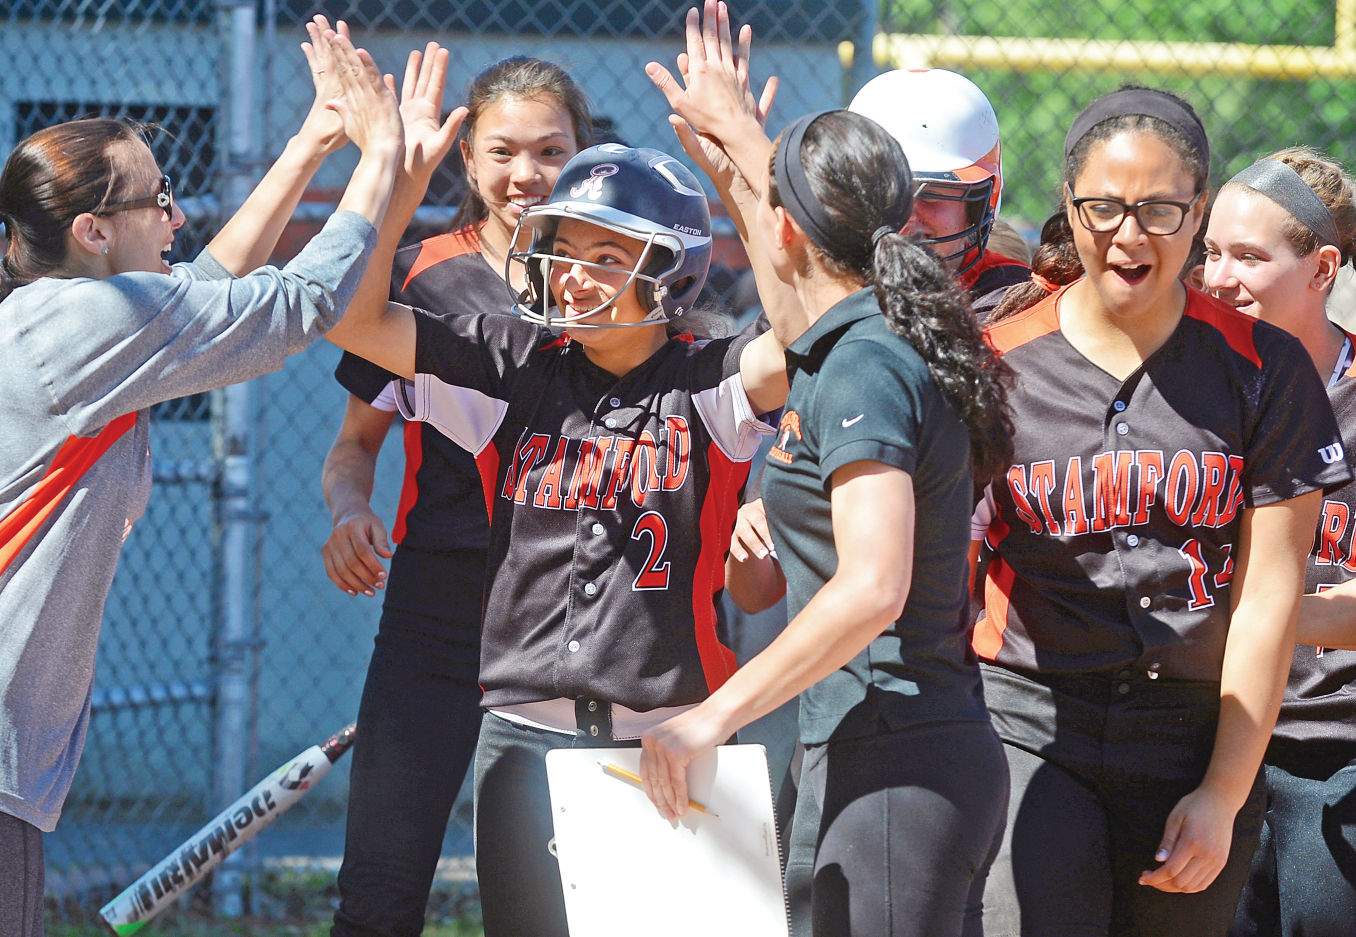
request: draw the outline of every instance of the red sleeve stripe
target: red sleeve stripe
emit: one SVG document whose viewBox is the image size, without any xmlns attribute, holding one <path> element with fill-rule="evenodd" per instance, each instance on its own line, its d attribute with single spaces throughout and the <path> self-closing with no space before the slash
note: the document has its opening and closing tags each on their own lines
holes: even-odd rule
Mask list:
<svg viewBox="0 0 1356 937">
<path fill-rule="evenodd" d="M 1029 309 L 1009 319 L 1005 319 L 988 328 L 984 334 L 991 347 L 999 354 L 1004 354 L 1014 349 L 1058 330 L 1059 326 L 1057 299 L 1062 295 L 1062 291 L 1047 297 Z"/>
<path fill-rule="evenodd" d="M 437 264 L 465 254 L 480 252 L 478 233 L 475 228 L 468 227 L 430 238 L 421 242 L 420 250 L 401 288 L 406 289 L 415 278 Z"/>
<path fill-rule="evenodd" d="M 494 504 L 498 481 L 497 477 L 500 464 L 500 457 L 495 445 L 491 440 L 474 459 L 481 478 L 485 500 L 488 520 L 492 523 L 493 519 Z"/>
<path fill-rule="evenodd" d="M 4 572 L 93 464 L 122 436 L 135 424 L 137 414 L 133 412 L 117 418 L 93 437 L 71 436 L 59 449 L 47 471 L 29 496 L 0 520 L 0 575 Z"/>
<path fill-rule="evenodd" d="M 708 444 L 707 455 L 710 477 L 699 518 L 700 550 L 695 567 L 692 588 L 693 616 L 696 643 L 709 692 L 715 692 L 735 671 L 737 666 L 733 650 L 720 643 L 713 597 L 716 591 L 723 587 L 725 558 L 738 508 L 738 493 L 749 474 L 750 462 L 732 462 L 714 442 Z"/>
<path fill-rule="evenodd" d="M 423 433 L 426 423 L 411 420 L 405 421 L 403 435 L 404 439 L 405 465 L 402 489 L 395 522 L 392 531 L 392 539 L 397 544 L 401 543 L 407 531 L 407 516 L 418 500 L 419 492 L 417 475 L 422 463 L 423 451 Z"/>
<path fill-rule="evenodd" d="M 1208 324 L 1220 332 L 1232 350 L 1259 368 L 1263 366 L 1254 342 L 1253 334 L 1257 320 L 1198 290 L 1188 287 L 1185 314 Z"/>
</svg>

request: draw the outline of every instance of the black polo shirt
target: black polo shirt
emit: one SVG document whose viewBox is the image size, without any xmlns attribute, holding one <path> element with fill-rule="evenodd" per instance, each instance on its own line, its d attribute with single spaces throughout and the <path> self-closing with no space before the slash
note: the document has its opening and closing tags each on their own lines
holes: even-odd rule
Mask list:
<svg viewBox="0 0 1356 937">
<path fill-rule="evenodd" d="M 968 523 L 973 491 L 967 430 L 936 389 L 925 363 L 906 340 L 891 331 L 880 314 L 873 289 L 867 288 L 835 304 L 786 350 L 791 391 L 763 477 L 763 492 L 776 546 L 787 581 L 789 613 L 796 615 L 837 569 L 830 508 L 830 480 L 835 469 L 866 460 L 900 468 L 913 478 L 916 512 L 912 584 L 902 616 L 847 664 L 801 694 L 801 736 L 808 745 L 934 721 L 987 719 L 975 660 L 968 646 L 966 602 Z M 895 532 L 881 529 L 875 536 L 890 537 Z"/>
</svg>

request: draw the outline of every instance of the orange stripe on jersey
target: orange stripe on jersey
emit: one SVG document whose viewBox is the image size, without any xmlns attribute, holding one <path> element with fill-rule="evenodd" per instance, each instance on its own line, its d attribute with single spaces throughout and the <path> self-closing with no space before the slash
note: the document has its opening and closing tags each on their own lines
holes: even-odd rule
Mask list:
<svg viewBox="0 0 1356 937">
<path fill-rule="evenodd" d="M 500 456 L 495 446 L 492 442 L 475 456 L 475 463 L 482 481 L 482 487 L 486 504 L 488 520 L 492 523 L 493 519 L 495 497 L 494 496 L 497 484 L 497 476 L 500 463 Z"/>
<path fill-rule="evenodd" d="M 1344 372 L 1343 376 L 1349 378 L 1356 377 L 1356 358 L 1354 356 L 1352 365 Z M 1355 350 L 1356 348 L 1356 336 L 1344 329 L 1341 330 Z"/>
<path fill-rule="evenodd" d="M 398 544 L 403 541 L 407 528 L 407 517 L 419 497 L 417 474 L 422 464 L 423 452 L 423 423 L 418 421 L 405 421 L 404 432 L 405 469 L 396 519 L 392 531 L 392 540 Z"/>
<path fill-rule="evenodd" d="M 1002 320 L 985 330 L 984 335 L 989 345 L 1000 355 L 1053 332 L 1059 330 L 1058 298 L 1062 295 L 1062 291 L 1045 298 L 1029 309 L 1011 318 Z"/>
<path fill-rule="evenodd" d="M 0 574 L 2 574 L 88 470 L 107 450 L 110 446 L 134 425 L 137 417 L 135 412 L 117 418 L 93 437 L 70 436 L 56 454 L 47 471 L 29 496 L 0 521 Z"/>
<path fill-rule="evenodd" d="M 1259 368 L 1263 365 L 1253 340 L 1254 328 L 1258 320 L 1237 310 L 1223 302 L 1188 286 L 1185 314 L 1208 324 L 1220 332 L 1233 350 Z"/>
<path fill-rule="evenodd" d="M 975 623 L 972 640 L 972 646 L 978 656 L 986 660 L 995 660 L 1004 643 L 1009 611 L 1009 601 L 1015 574 L 1009 565 L 996 555 L 988 567 L 984 592 L 985 610 L 983 616 Z"/>
<path fill-rule="evenodd" d="M 716 591 L 723 587 L 725 557 L 738 508 L 738 494 L 749 474 L 750 462 L 732 462 L 714 442 L 708 444 L 709 483 L 699 517 L 700 551 L 695 565 L 692 595 L 695 638 L 709 693 L 714 692 L 735 672 L 737 666 L 733 650 L 720 643 L 713 599 Z"/>
<path fill-rule="evenodd" d="M 465 254 L 481 252 L 477 228 L 468 227 L 424 240 L 421 244 L 421 248 L 401 288 L 406 289 L 415 278 L 437 264 Z"/>
</svg>

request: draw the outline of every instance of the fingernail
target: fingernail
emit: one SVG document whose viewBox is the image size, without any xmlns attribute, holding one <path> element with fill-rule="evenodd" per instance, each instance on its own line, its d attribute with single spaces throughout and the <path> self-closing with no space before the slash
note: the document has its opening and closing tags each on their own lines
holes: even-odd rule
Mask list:
<svg viewBox="0 0 1356 937">
<path fill-rule="evenodd" d="M 1159 849 L 1155 854 L 1155 860 L 1159 862 L 1165 862 L 1169 858 L 1171 853 L 1168 849 Z"/>
<path fill-rule="evenodd" d="M 768 554 L 766 549 L 762 549 L 760 548 L 757 552 L 757 556 L 761 559 L 766 558 Z"/>
</svg>

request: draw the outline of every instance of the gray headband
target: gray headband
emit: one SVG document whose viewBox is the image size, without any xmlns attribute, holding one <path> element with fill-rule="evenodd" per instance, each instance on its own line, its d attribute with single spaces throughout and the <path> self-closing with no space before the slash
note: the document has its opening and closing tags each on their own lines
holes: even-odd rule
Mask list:
<svg viewBox="0 0 1356 937">
<path fill-rule="evenodd" d="M 1226 183 L 1242 185 L 1268 198 L 1290 214 L 1314 233 L 1322 245 L 1340 246 L 1338 228 L 1327 207 L 1314 191 L 1292 167 L 1277 159 L 1263 159 L 1243 170 Z"/>
<path fill-rule="evenodd" d="M 1209 148 L 1206 133 L 1197 116 L 1185 105 L 1161 91 L 1143 88 L 1134 88 L 1114 92 L 1096 100 L 1076 117 L 1066 137 L 1064 151 L 1066 159 L 1081 139 L 1098 124 L 1106 120 L 1124 116 L 1148 116 L 1162 121 L 1177 130 L 1200 157 L 1203 164 L 1209 165 Z"/>
</svg>

